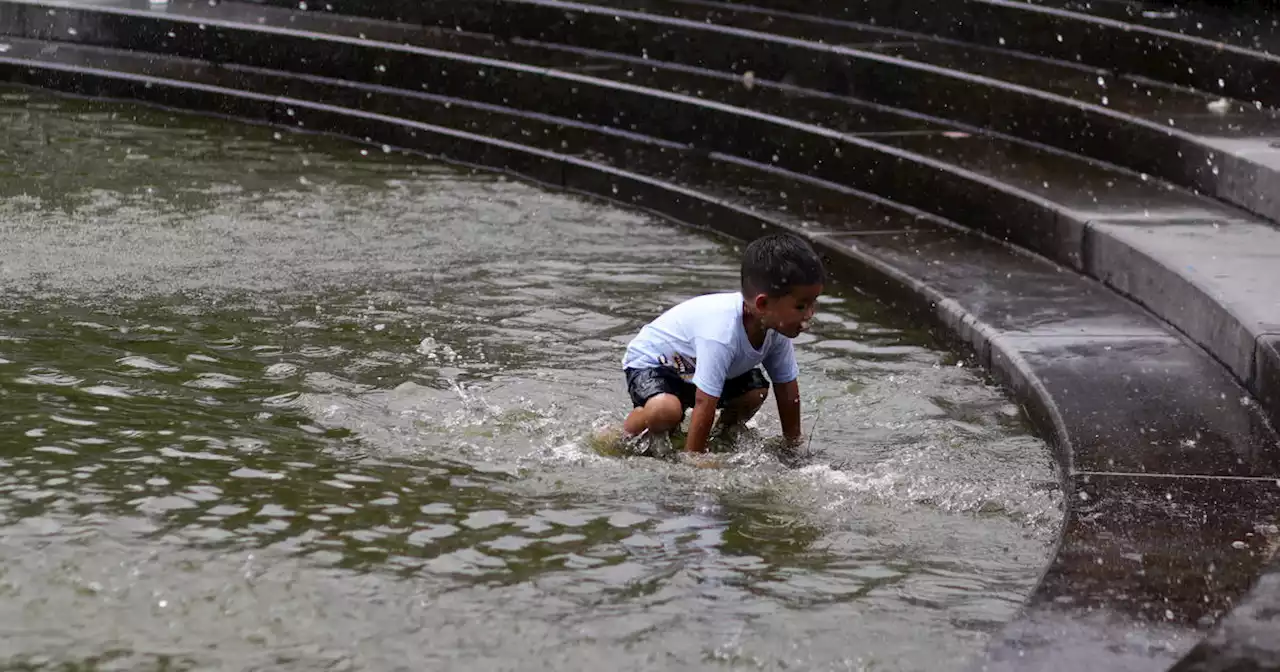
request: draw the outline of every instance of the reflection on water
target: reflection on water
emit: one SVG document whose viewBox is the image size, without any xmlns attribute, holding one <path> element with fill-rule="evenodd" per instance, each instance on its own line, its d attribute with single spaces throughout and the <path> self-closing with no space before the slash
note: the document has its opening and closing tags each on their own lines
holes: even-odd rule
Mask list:
<svg viewBox="0 0 1280 672">
<path fill-rule="evenodd" d="M 607 457 L 583 447 L 592 428 L 621 421 L 627 400 L 618 362 L 624 343 L 647 320 L 681 297 L 734 286 L 734 245 L 573 198 L 351 145 L 116 106 L 64 102 L 9 89 L 1 108 L 0 154 L 0 406 L 0 620 L 10 629 L 0 648 L 6 664 L 63 669 L 530 669 L 956 669 L 1016 610 L 1040 570 L 1061 514 L 1049 456 L 1012 406 L 974 372 L 854 294 L 830 296 L 799 348 L 811 455 L 793 469 L 761 448 L 778 426 L 771 409 L 719 469 L 695 469 L 678 462 Z"/>
</svg>

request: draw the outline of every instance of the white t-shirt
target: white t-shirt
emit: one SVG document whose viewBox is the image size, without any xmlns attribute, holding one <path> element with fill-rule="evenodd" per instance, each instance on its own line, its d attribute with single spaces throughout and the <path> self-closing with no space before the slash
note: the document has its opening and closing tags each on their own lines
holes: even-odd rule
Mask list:
<svg viewBox="0 0 1280 672">
<path fill-rule="evenodd" d="M 763 346 L 758 350 L 752 347 L 743 325 L 743 297 L 740 292 L 700 295 L 676 305 L 645 326 L 629 344 L 623 359 L 623 368 L 671 367 L 685 380 L 691 382 L 709 396 L 720 397 L 726 380 L 742 375 L 762 363 L 773 384 L 790 383 L 799 376 L 791 339 L 773 330 L 768 330 Z"/>
</svg>

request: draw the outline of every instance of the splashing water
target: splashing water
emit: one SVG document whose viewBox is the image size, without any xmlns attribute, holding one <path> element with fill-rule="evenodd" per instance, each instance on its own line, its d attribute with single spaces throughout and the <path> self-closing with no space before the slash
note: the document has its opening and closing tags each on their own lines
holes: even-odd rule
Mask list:
<svg viewBox="0 0 1280 672">
<path fill-rule="evenodd" d="M 7 251 L 0 305 L 0 395 L 6 408 L 0 489 L 1 618 L 13 625 L 0 656 L 8 664 L 239 669 L 497 669 L 517 666 L 862 669 L 956 669 L 1017 609 L 1039 572 L 1061 514 L 1048 452 L 1001 393 L 918 333 L 853 293 L 824 297 L 811 332 L 797 340 L 809 446 L 797 457 L 777 450 L 778 419 L 770 405 L 739 435 L 720 439 L 709 464 L 631 456 L 611 436 L 628 408 L 619 361 L 626 340 L 648 319 L 681 298 L 734 286 L 736 246 L 593 203 L 347 144 L 117 106 L 64 102 L 10 89 L 0 102 L 0 124 L 14 129 L 13 170 L 0 177 L 0 242 Z"/>
</svg>

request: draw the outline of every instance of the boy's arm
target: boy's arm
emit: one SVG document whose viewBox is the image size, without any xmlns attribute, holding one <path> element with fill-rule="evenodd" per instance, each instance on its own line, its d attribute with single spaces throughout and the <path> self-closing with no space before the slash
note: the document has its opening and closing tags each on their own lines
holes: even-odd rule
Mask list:
<svg viewBox="0 0 1280 672">
<path fill-rule="evenodd" d="M 774 385 L 774 392 L 784 437 L 789 447 L 796 447 L 801 439 L 801 407 L 798 380 L 793 380 L 789 382 Z"/>
<path fill-rule="evenodd" d="M 695 404 L 691 414 L 690 426 L 686 442 L 686 452 L 699 453 L 705 452 L 707 443 L 715 417 L 718 402 L 718 398 L 710 396 L 698 388 L 695 394 Z"/>
<path fill-rule="evenodd" d="M 696 352 L 696 369 L 691 381 L 695 388 L 695 401 L 690 422 L 690 427 L 686 443 L 686 451 L 693 453 L 705 452 L 716 413 L 718 402 L 733 355 L 725 344 L 714 341 L 700 338 L 695 340 Z M 707 391 L 715 392 L 714 396 Z"/>
</svg>

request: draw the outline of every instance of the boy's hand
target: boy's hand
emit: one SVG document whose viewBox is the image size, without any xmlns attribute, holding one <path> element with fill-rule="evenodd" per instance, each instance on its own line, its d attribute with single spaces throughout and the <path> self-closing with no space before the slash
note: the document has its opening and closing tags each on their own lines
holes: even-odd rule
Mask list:
<svg viewBox="0 0 1280 672">
<path fill-rule="evenodd" d="M 690 424 L 686 444 L 686 451 L 692 453 L 702 453 L 706 451 L 706 447 L 715 417 L 718 398 L 708 395 L 698 388 L 695 395 L 695 404 L 691 414 Z"/>
</svg>

